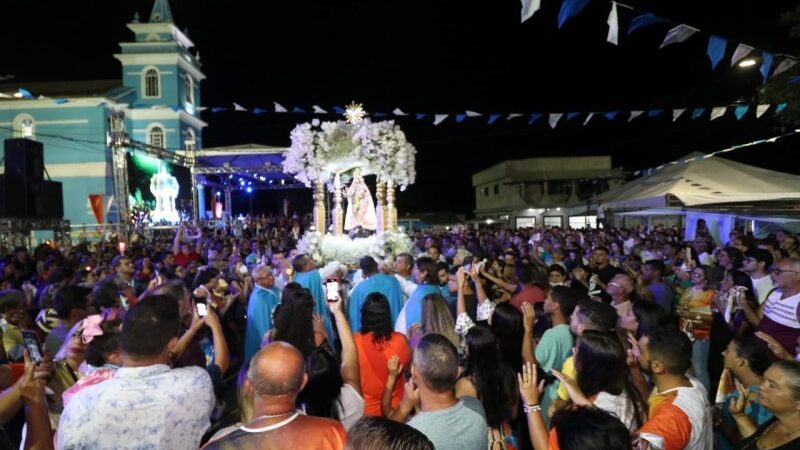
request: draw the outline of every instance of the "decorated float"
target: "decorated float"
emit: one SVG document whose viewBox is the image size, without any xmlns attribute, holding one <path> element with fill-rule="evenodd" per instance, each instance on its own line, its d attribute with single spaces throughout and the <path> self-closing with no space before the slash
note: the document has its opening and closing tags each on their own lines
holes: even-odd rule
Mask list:
<svg viewBox="0 0 800 450">
<path fill-rule="evenodd" d="M 371 122 L 360 105 L 353 103 L 345 110 L 346 121 L 322 122 L 316 119 L 311 122 L 297 125 L 291 133 L 291 146 L 283 162 L 283 170 L 314 190 L 313 224 L 298 243 L 298 250 L 309 255 L 318 263 L 323 264 L 333 261 L 354 265 L 363 255 L 370 255 L 379 260 L 386 260 L 411 249 L 411 242 L 408 236 L 397 230 L 397 212 L 394 201 L 396 189 L 404 190 L 415 181 L 415 147 L 407 141 L 400 127 L 392 121 Z M 376 201 L 375 203 L 363 177 L 372 175 L 376 177 Z M 333 207 L 331 212 L 326 211 L 325 200 L 326 191 L 333 193 Z"/>
</svg>

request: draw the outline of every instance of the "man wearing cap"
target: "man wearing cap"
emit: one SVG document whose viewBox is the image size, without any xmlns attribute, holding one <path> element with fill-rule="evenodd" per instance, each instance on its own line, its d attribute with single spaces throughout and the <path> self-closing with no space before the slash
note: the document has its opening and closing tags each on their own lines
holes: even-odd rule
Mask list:
<svg viewBox="0 0 800 450">
<path fill-rule="evenodd" d="M 750 275 L 754 289 L 755 289 L 759 304 L 763 304 L 769 293 L 774 287 L 773 281 L 768 272 L 773 260 L 772 254 L 768 251 L 763 249 L 754 249 L 746 251 L 743 267 L 744 271 Z"/>
</svg>

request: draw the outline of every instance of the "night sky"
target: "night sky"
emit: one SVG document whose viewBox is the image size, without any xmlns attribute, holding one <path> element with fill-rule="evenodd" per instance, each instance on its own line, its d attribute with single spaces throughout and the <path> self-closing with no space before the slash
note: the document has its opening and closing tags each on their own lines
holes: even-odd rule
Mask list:
<svg viewBox="0 0 800 450">
<path fill-rule="evenodd" d="M 620 8 L 620 45 L 616 47 L 605 42 L 610 1 L 595 0 L 560 30 L 555 29 L 560 0 L 542 0 L 543 8 L 526 23 L 519 24 L 519 1 L 483 1 L 451 2 L 423 0 L 270 2 L 171 0 L 176 26 L 187 31 L 200 53 L 206 79 L 202 85 L 202 104 L 209 106 L 271 107 L 274 100 L 286 107 L 344 106 L 352 100 L 363 102 L 368 111 L 389 112 L 398 106 L 406 112 L 459 114 L 469 109 L 486 113 L 577 112 L 665 108 L 661 118 L 607 121 L 595 118 L 589 126 L 582 127 L 583 117 L 550 129 L 545 119 L 529 127 L 525 118 L 486 124 L 486 117 L 456 125 L 452 116 L 440 126 L 410 117 L 397 120 L 417 149 L 417 184 L 398 197 L 400 211 L 471 211 L 475 206 L 470 174 L 507 158 L 608 154 L 628 172 L 651 167 L 680 157 L 694 150 L 711 151 L 783 132 L 776 119 L 756 120 L 752 112 L 738 123 L 731 113 L 713 122 L 683 118 L 672 124 L 670 108 L 726 105 L 739 101 L 756 101 L 761 80 L 757 69 L 730 68 L 731 43 L 725 58 L 712 73 L 706 54 L 709 33 L 776 53 L 797 54 L 800 46 L 780 23 L 780 14 L 797 6 L 797 1 L 673 0 L 666 2 L 627 1 L 632 7 L 705 30 L 681 44 L 658 48 L 670 24 L 655 25 L 626 36 L 623 31 L 636 13 Z M 120 64 L 111 56 L 119 51 L 118 42 L 133 40 L 125 25 L 137 11 L 146 22 L 153 0 L 89 2 L 28 1 L 4 4 L 5 21 L 0 34 L 7 47 L 0 65 L 0 75 L 13 74 L 16 82 L 121 78 Z M 268 145 L 289 145 L 289 132 L 296 123 L 310 120 L 312 115 L 220 113 L 203 112 L 203 119 L 211 125 L 204 131 L 205 147 L 253 142 Z M 793 138 L 776 145 L 729 153 L 730 159 L 800 174 L 800 164 L 787 164 L 787 156 L 800 142 Z"/>
</svg>

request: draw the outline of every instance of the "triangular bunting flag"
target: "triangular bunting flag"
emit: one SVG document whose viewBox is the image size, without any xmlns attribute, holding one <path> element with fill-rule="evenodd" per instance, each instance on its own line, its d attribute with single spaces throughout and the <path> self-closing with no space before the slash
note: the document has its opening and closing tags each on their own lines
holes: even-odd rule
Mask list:
<svg viewBox="0 0 800 450">
<path fill-rule="evenodd" d="M 746 114 L 749 109 L 749 105 L 737 105 L 734 112 L 737 119 L 737 120 L 741 120 L 744 115 Z"/>
<path fill-rule="evenodd" d="M 269 112 L 265 109 L 259 108 L 260 107 L 255 107 L 252 112 L 254 113 L 252 114 L 258 115 L 263 114 Z"/>
<path fill-rule="evenodd" d="M 678 118 L 687 110 L 684 108 L 680 108 L 682 109 L 673 109 L 672 119 L 674 123 L 676 120 L 677 122 Z"/>
<path fill-rule="evenodd" d="M 576 112 L 570 112 L 568 113 L 567 114 L 567 120 L 572 120 L 579 116 L 582 113 Z"/>
<path fill-rule="evenodd" d="M 644 111 L 638 110 L 636 111 L 630 111 L 630 115 L 628 121 L 629 122 L 633 121 L 635 119 L 644 113 Z"/>
<path fill-rule="evenodd" d="M 418 113 L 416 114 L 415 115 L 416 119 L 421 120 L 425 118 L 426 114 L 424 113 Z"/>
<path fill-rule="evenodd" d="M 477 117 L 482 116 L 482 114 L 477 112 L 467 110 L 465 113 L 467 116 L 468 117 Z"/>
<path fill-rule="evenodd" d="M 521 23 L 523 23 L 529 19 L 534 13 L 540 9 L 541 5 L 541 0 L 521 0 L 522 5 L 521 12 Z"/>
<path fill-rule="evenodd" d="M 237 103 L 233 103 L 234 109 L 234 111 L 245 112 L 248 110 Z"/>
<path fill-rule="evenodd" d="M 651 118 L 658 117 L 663 111 L 663 109 L 652 109 L 654 110 L 649 110 L 647 116 Z"/>
<path fill-rule="evenodd" d="M 788 79 L 787 82 L 789 84 L 798 84 L 796 83 L 800 82 L 800 75 L 796 75 L 798 76 L 794 76 Z"/>
<path fill-rule="evenodd" d="M 27 90 L 22 88 L 18 88 L 18 91 L 16 96 L 19 97 L 26 99 L 33 99 L 33 97 L 31 93 Z"/>
<path fill-rule="evenodd" d="M 220 107 L 212 107 L 211 109 L 213 113 L 217 113 L 220 112 L 228 110 L 226 109 L 228 108 Z"/>
<path fill-rule="evenodd" d="M 702 116 L 704 114 L 705 110 L 705 108 L 701 107 L 699 108 L 695 108 L 692 112 L 692 118 L 693 120 L 698 118 Z"/>
<path fill-rule="evenodd" d="M 694 34 L 699 31 L 698 29 L 684 24 L 681 24 L 668 31 L 662 43 L 659 48 L 663 48 L 671 44 L 684 42 L 685 41 Z"/>
<path fill-rule="evenodd" d="M 707 54 L 711 62 L 712 70 L 714 70 L 724 56 L 727 44 L 727 40 L 713 35 L 709 37 L 709 42 L 707 50 Z"/>
<path fill-rule="evenodd" d="M 756 109 L 756 117 L 759 118 L 769 109 L 770 105 L 771 104 L 759 104 Z"/>
<path fill-rule="evenodd" d="M 754 49 L 753 47 L 743 44 L 739 44 L 733 54 L 731 61 L 731 66 L 733 66 L 742 59 L 751 53 Z"/>
<path fill-rule="evenodd" d="M 317 105 L 313 105 L 312 107 L 315 114 L 327 114 L 327 111 Z"/>
<path fill-rule="evenodd" d="M 659 17 L 651 13 L 645 13 L 634 18 L 631 22 L 629 26 L 628 30 L 626 34 L 629 35 L 637 29 L 647 27 L 659 23 L 663 22 L 667 22 L 667 20 L 661 17 Z"/>
<path fill-rule="evenodd" d="M 307 112 L 303 109 L 299 107 L 294 107 L 292 111 L 294 113 L 305 113 Z"/>
<path fill-rule="evenodd" d="M 455 119 L 457 123 L 462 123 L 466 118 L 466 114 L 456 114 Z"/>
<path fill-rule="evenodd" d="M 492 124 L 502 115 L 500 114 L 491 114 L 489 117 L 488 121 L 487 123 L 491 125 Z"/>
<path fill-rule="evenodd" d="M 54 102 L 56 104 L 64 104 L 69 102 L 69 100 L 65 99 L 55 99 Z"/>
<path fill-rule="evenodd" d="M 774 71 L 772 77 L 777 76 L 786 71 L 792 67 L 797 63 L 797 60 L 790 58 L 785 58 L 779 63 Z"/>
<path fill-rule="evenodd" d="M 209 108 L 202 106 L 197 106 L 199 107 L 195 107 L 195 110 L 199 112 L 201 112 L 206 110 Z"/>
<path fill-rule="evenodd" d="M 285 113 L 289 111 L 277 102 L 273 102 L 274 104 L 275 112 L 278 113 Z"/>
<path fill-rule="evenodd" d="M 558 17 L 558 28 L 560 29 L 568 19 L 580 13 L 583 9 L 591 0 L 564 0 L 561 7 Z"/>
<path fill-rule="evenodd" d="M 508 115 L 506 120 L 511 120 L 517 117 L 520 117 L 524 115 L 522 114 L 516 113 L 512 113 Z"/>
<path fill-rule="evenodd" d="M 542 117 L 542 114 L 538 113 L 532 113 L 529 117 L 529 119 L 528 124 L 531 125 L 537 121 L 538 119 Z"/>
<path fill-rule="evenodd" d="M 336 114 L 343 114 L 345 113 L 345 109 L 339 106 L 333 106 L 333 109 Z"/>
<path fill-rule="evenodd" d="M 595 114 L 596 113 L 593 112 L 589 113 L 583 123 L 583 126 L 585 126 L 588 124 Z"/>
<path fill-rule="evenodd" d="M 722 106 L 724 107 L 714 107 L 711 112 L 710 119 L 712 121 L 718 118 L 723 116 L 726 112 L 727 111 L 727 107 Z"/>
<path fill-rule="evenodd" d="M 611 111 L 610 112 L 606 112 L 603 114 L 609 121 L 614 120 L 619 113 L 618 111 Z"/>
<path fill-rule="evenodd" d="M 554 129 L 559 121 L 563 115 L 562 113 L 551 113 L 549 116 L 549 123 L 550 127 Z"/>
<path fill-rule="evenodd" d="M 375 112 L 374 115 L 374 117 L 378 118 L 382 118 L 387 116 L 388 114 L 384 112 Z"/>
<path fill-rule="evenodd" d="M 404 112 L 399 108 L 395 108 L 392 112 L 395 116 L 407 116 L 408 114 Z"/>
<path fill-rule="evenodd" d="M 434 116 L 434 120 L 433 124 L 436 125 L 438 125 L 444 121 L 448 116 L 448 114 L 435 114 Z"/>
<path fill-rule="evenodd" d="M 788 104 L 784 102 L 777 105 L 775 110 L 775 114 L 778 114 L 784 111 L 788 105 Z"/>
<path fill-rule="evenodd" d="M 618 45 L 618 39 L 619 29 L 617 7 L 617 3 L 612 1 L 612 7 L 608 16 L 607 21 L 609 28 L 607 36 L 607 42 L 612 43 L 610 44 Z"/>
<path fill-rule="evenodd" d="M 763 81 L 766 81 L 773 61 L 773 54 L 765 51 L 762 54 L 762 63 L 760 69 Z"/>
</svg>

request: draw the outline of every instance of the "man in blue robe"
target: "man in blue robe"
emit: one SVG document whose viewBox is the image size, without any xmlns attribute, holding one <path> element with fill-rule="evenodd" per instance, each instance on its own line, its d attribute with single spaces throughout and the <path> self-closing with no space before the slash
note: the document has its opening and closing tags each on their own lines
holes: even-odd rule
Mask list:
<svg viewBox="0 0 800 450">
<path fill-rule="evenodd" d="M 292 264 L 293 269 L 296 274 L 294 281 L 310 291 L 315 301 L 315 312 L 321 316 L 329 343 L 332 349 L 334 346 L 334 336 L 333 329 L 330 317 L 330 311 L 328 307 L 320 273 L 315 267 L 313 259 L 304 254 L 299 254 L 293 259 Z"/>
<path fill-rule="evenodd" d="M 403 294 L 399 283 L 394 276 L 386 275 L 378 271 L 378 266 L 376 261 L 370 256 L 366 256 L 360 259 L 360 266 L 364 279 L 356 285 L 351 294 L 349 302 L 348 317 L 351 329 L 355 332 L 361 329 L 361 309 L 368 295 L 374 292 L 378 292 L 384 295 L 388 299 L 391 312 L 392 322 L 394 324 L 403 307 Z"/>
<path fill-rule="evenodd" d="M 280 296 L 273 291 L 274 283 L 274 276 L 269 266 L 259 263 L 253 270 L 254 288 L 248 300 L 247 321 L 245 336 L 244 361 L 248 361 L 261 347 L 261 343 L 266 332 L 273 328 L 272 312 L 280 302 Z"/>
<path fill-rule="evenodd" d="M 424 297 L 430 294 L 436 294 L 441 295 L 441 291 L 436 279 L 436 266 L 433 260 L 428 257 L 419 257 L 416 262 L 414 273 L 415 277 L 419 284 L 406 303 L 402 310 L 395 323 L 395 331 L 407 335 L 410 327 L 416 323 L 421 323 L 422 319 L 422 304 Z"/>
</svg>

